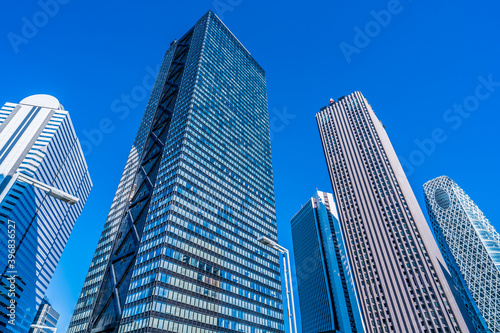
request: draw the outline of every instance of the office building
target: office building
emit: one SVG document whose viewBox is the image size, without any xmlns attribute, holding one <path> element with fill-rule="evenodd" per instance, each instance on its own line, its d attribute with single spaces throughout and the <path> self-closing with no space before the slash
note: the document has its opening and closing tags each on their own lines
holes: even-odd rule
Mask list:
<svg viewBox="0 0 500 333">
<path fill-rule="evenodd" d="M 45 297 L 42 301 L 41 305 L 39 307 L 37 312 L 33 323 L 31 326 L 29 333 L 47 333 L 54 332 L 53 329 L 57 327 L 57 323 L 60 315 L 56 312 L 47 298 Z"/>
<path fill-rule="evenodd" d="M 70 324 L 69 332 L 160 332 L 283 332 L 284 328 L 280 273 L 278 252 L 258 242 L 258 237 L 264 235 L 277 242 L 277 235 L 265 72 L 245 48 L 211 10 L 203 16 L 183 37 L 173 42 L 167 50 L 100 238 Z"/>
<path fill-rule="evenodd" d="M 453 180 L 446 176 L 441 176 L 424 184 L 424 191 L 426 204 L 434 234 L 448 266 L 454 281 L 471 316 L 478 332 L 486 332 L 496 333 L 500 332 L 500 236 L 482 212 L 470 198 Z"/>
<path fill-rule="evenodd" d="M 400 164 L 382 123 L 377 118 L 368 102 L 360 92 L 354 92 L 323 107 L 316 117 L 342 226 L 361 307 L 366 330 L 370 332 L 468 332 L 468 327 L 448 282 L 445 264 L 427 223 Z"/>
<path fill-rule="evenodd" d="M 27 333 L 41 303 L 73 227 L 82 211 L 92 186 L 85 159 L 69 115 L 56 98 L 46 95 L 34 95 L 23 99 L 19 104 L 7 103 L 0 109 L 0 223 L 4 231 L 0 236 L 0 261 L 1 265 L 0 292 L 1 313 L 0 320 L 0 331 Z"/>
<path fill-rule="evenodd" d="M 291 220 L 293 243 L 302 326 L 302 333 L 334 332 L 351 333 L 363 333 L 364 329 L 350 265 L 347 254 L 338 214 L 332 194 L 320 191 L 316 191 L 315 195 L 297 212 Z"/>
</svg>

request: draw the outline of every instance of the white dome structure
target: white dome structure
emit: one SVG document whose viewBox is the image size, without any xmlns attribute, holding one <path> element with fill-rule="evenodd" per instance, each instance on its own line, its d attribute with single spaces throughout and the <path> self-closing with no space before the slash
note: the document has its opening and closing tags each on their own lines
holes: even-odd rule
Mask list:
<svg viewBox="0 0 500 333">
<path fill-rule="evenodd" d="M 43 107 L 44 108 L 54 109 L 65 110 L 59 102 L 58 99 L 50 95 L 42 94 L 37 94 L 25 98 L 18 104 L 20 104 Z"/>
</svg>

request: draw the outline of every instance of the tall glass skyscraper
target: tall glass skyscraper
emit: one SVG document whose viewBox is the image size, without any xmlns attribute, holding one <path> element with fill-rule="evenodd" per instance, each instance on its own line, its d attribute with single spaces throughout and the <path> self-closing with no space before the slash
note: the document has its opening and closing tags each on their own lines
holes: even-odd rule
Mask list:
<svg viewBox="0 0 500 333">
<path fill-rule="evenodd" d="M 468 332 L 468 327 L 447 280 L 447 272 L 444 261 L 383 126 L 361 92 L 355 92 L 339 99 L 322 108 L 316 117 L 347 247 L 361 306 L 366 329 L 372 332 Z"/>
<path fill-rule="evenodd" d="M 346 333 L 363 333 L 364 329 L 351 269 L 337 212 L 332 194 L 320 191 L 316 191 L 315 195 L 297 212 L 291 220 L 294 253 L 303 333 L 314 333 L 331 331 Z"/>
<path fill-rule="evenodd" d="M 91 189 L 92 185 L 85 159 L 69 115 L 56 98 L 46 95 L 35 95 L 23 99 L 19 104 L 7 103 L 0 109 L 0 222 L 3 231 L 0 236 L 0 267 L 1 271 L 0 286 L 0 331 L 26 333 L 32 323 L 38 308 L 41 303 L 76 220 L 81 213 Z"/>
<path fill-rule="evenodd" d="M 85 281 L 68 332 L 160 332 L 283 332 L 284 327 L 278 252 L 259 243 L 256 239 L 263 234 L 277 242 L 277 236 L 265 72 L 238 40 L 212 12 L 208 12 L 181 38 L 172 43 L 165 56 Z"/>
<path fill-rule="evenodd" d="M 453 180 L 446 176 L 441 176 L 424 184 L 424 191 L 427 209 L 436 238 L 456 284 L 476 326 L 478 332 L 500 333 L 500 236 L 478 207 L 470 198 Z"/>
</svg>

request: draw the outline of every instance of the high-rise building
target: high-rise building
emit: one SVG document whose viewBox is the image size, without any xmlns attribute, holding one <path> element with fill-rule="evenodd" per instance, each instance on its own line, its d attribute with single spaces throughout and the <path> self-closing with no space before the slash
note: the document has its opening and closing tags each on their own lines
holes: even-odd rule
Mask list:
<svg viewBox="0 0 500 333">
<path fill-rule="evenodd" d="M 156 332 L 160 330 L 176 332 L 283 332 L 284 327 L 278 252 L 258 242 L 258 237 L 264 235 L 277 242 L 277 235 L 265 72 L 227 27 L 210 10 L 181 38 L 172 43 L 166 53 L 119 185 L 70 324 L 69 332 Z"/>
<path fill-rule="evenodd" d="M 0 332 L 27 332 L 41 303 L 76 220 L 82 211 L 92 186 L 86 162 L 69 115 L 56 98 L 46 95 L 33 95 L 22 100 L 19 104 L 7 103 L 0 109 L 0 223 L 4 231 L 0 236 L 0 261 L 1 265 L 0 292 Z"/>
<path fill-rule="evenodd" d="M 315 195 L 297 212 L 291 220 L 293 243 L 302 326 L 302 333 L 315 333 L 329 331 L 347 333 L 363 333 L 364 329 L 359 305 L 342 232 L 334 200 L 332 194 L 320 191 L 316 191 Z"/>
<path fill-rule="evenodd" d="M 383 126 L 361 92 L 355 92 L 323 107 L 316 117 L 347 247 L 355 282 L 359 297 L 366 329 L 372 332 L 468 332 L 468 326 L 450 287 L 444 261 Z"/>
<path fill-rule="evenodd" d="M 56 328 L 60 315 L 54 309 L 48 299 L 45 297 L 42 301 L 41 305 L 39 307 L 29 333 L 48 333 L 53 332 L 53 328 Z"/>
<path fill-rule="evenodd" d="M 424 184 L 424 191 L 427 208 L 436 239 L 450 270 L 452 277 L 471 316 L 478 332 L 500 333 L 500 236 L 482 212 L 464 191 L 449 177 L 441 176 Z"/>
</svg>

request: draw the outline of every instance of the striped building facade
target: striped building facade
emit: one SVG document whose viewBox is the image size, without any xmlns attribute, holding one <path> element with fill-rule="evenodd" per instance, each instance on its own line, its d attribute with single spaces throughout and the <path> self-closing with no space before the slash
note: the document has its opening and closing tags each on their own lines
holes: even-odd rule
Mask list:
<svg viewBox="0 0 500 333">
<path fill-rule="evenodd" d="M 468 327 L 448 282 L 449 275 L 443 259 L 384 128 L 364 96 L 359 91 L 331 102 L 318 113 L 316 117 L 347 247 L 367 332 L 468 332 Z"/>
<path fill-rule="evenodd" d="M 31 325 L 76 221 L 82 211 L 92 186 L 86 162 L 68 112 L 61 106 L 56 98 L 46 95 L 35 95 L 23 99 L 19 104 L 7 103 L 0 109 L 0 223 L 4 231 L 0 236 L 0 256 L 1 268 L 0 299 L 2 315 L 0 319 L 0 331 L 26 333 Z M 8 309 L 13 299 L 15 303 L 15 309 Z M 9 323 L 14 317 L 15 321 Z"/>
</svg>

